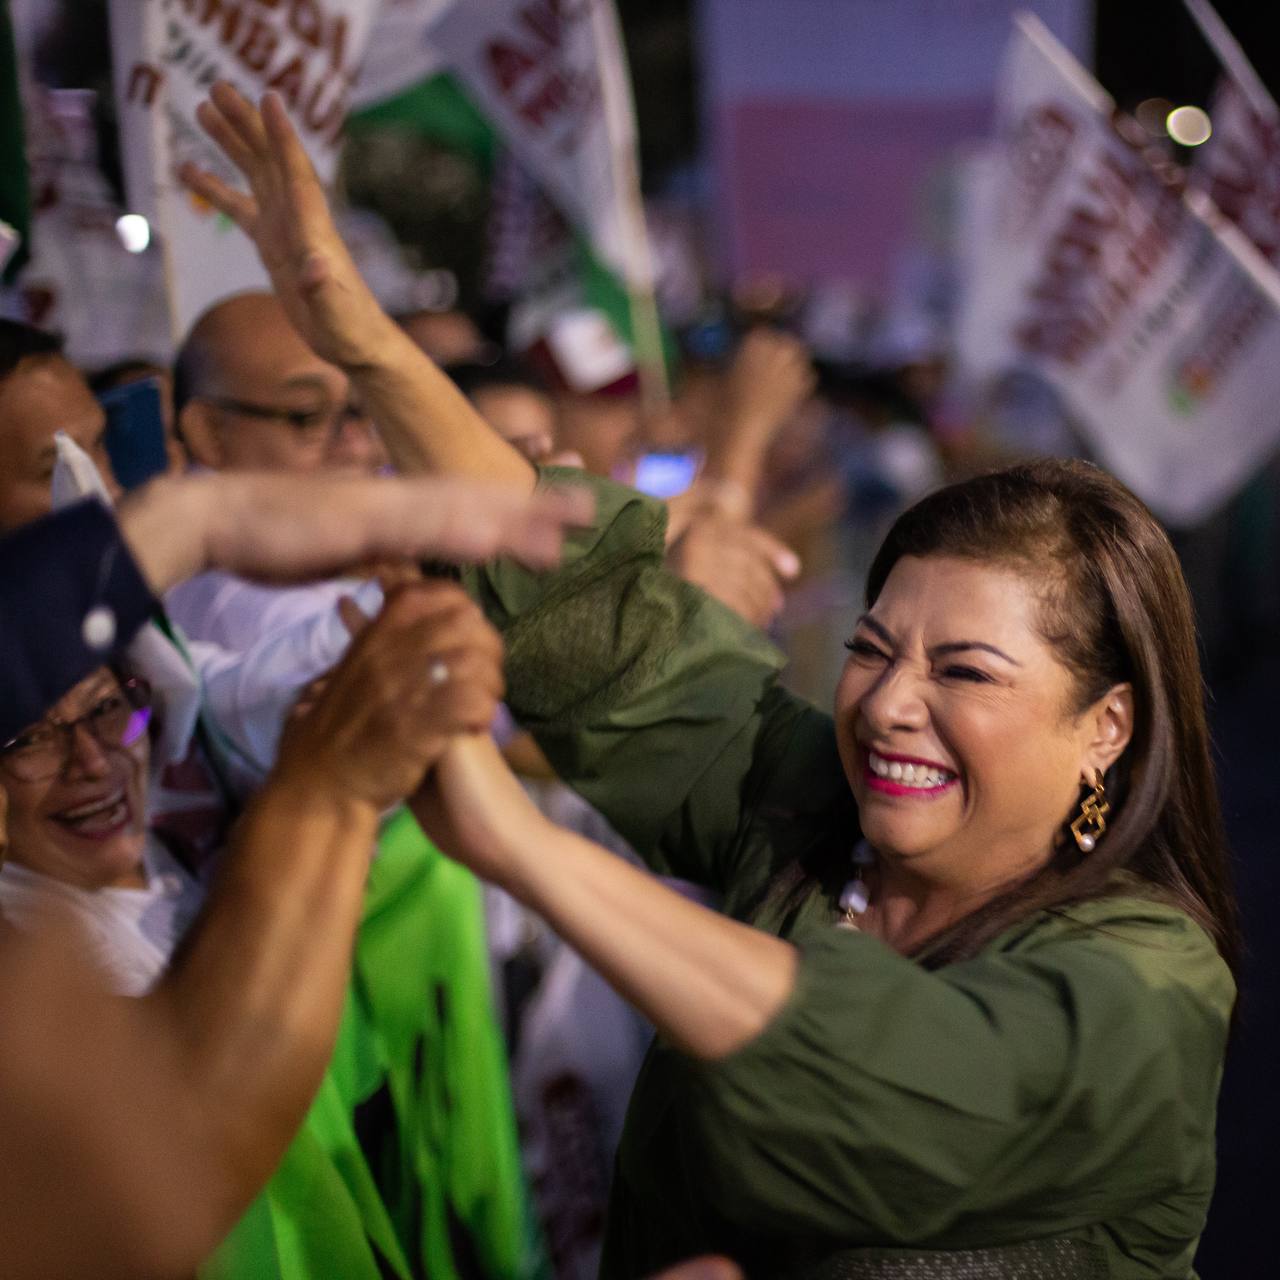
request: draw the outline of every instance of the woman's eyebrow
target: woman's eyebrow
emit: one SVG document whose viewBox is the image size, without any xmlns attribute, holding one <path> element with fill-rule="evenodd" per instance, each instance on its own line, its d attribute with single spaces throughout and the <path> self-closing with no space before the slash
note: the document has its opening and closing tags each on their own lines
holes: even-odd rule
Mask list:
<svg viewBox="0 0 1280 1280">
<path fill-rule="evenodd" d="M 952 654 L 974 649 L 988 652 L 1002 659 L 1011 665 L 1019 667 L 1023 665 L 999 648 L 986 642 L 974 640 L 961 640 L 937 645 L 930 650 L 931 656 Z M 864 626 L 889 645 L 896 646 L 897 642 L 895 637 L 884 625 L 867 613 L 858 619 L 858 626 Z"/>
<path fill-rule="evenodd" d="M 963 640 L 936 645 L 930 652 L 934 656 L 952 654 L 968 650 L 981 650 L 995 655 L 1011 665 L 1019 667 L 1023 665 L 999 648 L 988 643 L 974 640 Z"/>
<path fill-rule="evenodd" d="M 892 646 L 896 646 L 897 641 L 890 631 L 882 624 L 868 614 L 864 614 L 858 620 L 858 625 L 863 626 L 875 633 L 881 640 Z"/>
</svg>

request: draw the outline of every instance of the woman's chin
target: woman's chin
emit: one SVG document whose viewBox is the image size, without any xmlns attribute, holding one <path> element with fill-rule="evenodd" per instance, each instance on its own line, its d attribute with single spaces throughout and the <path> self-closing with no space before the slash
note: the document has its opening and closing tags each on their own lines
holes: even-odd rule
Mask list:
<svg viewBox="0 0 1280 1280">
<path fill-rule="evenodd" d="M 896 859 L 909 860 L 929 854 L 945 843 L 949 832 L 941 828 L 939 824 L 926 821 L 917 815 L 877 812 L 875 806 L 868 806 L 862 813 L 862 832 L 867 841 L 882 855 Z"/>
<path fill-rule="evenodd" d="M 88 889 L 101 889 L 115 887 L 138 887 L 145 883 L 143 860 L 145 837 L 143 833 L 129 831 L 116 834 L 107 839 L 92 842 L 82 839 L 63 842 L 58 862 L 68 873 L 54 878 L 64 879 Z"/>
</svg>

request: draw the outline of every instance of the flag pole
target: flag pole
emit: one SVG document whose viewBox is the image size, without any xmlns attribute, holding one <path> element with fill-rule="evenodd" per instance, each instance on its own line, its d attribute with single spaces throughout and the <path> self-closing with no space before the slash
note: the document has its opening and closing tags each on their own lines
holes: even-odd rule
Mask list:
<svg viewBox="0 0 1280 1280">
<path fill-rule="evenodd" d="M 600 76 L 602 102 L 623 239 L 622 249 L 626 267 L 624 280 L 632 325 L 634 351 L 644 407 L 650 414 L 667 408 L 670 398 L 660 321 L 655 292 L 653 263 L 641 192 L 633 90 L 613 0 L 595 0 L 592 4 L 592 30 Z"/>
<path fill-rule="evenodd" d="M 1251 108 L 1264 120 L 1275 121 L 1280 115 L 1280 108 L 1266 88 L 1238 41 L 1208 0 L 1184 0 L 1185 6 L 1230 77 L 1234 80 Z"/>
</svg>

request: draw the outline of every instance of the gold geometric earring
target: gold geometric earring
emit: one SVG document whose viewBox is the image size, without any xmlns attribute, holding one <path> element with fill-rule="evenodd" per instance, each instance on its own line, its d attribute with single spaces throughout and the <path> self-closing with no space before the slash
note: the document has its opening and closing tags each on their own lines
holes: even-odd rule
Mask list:
<svg viewBox="0 0 1280 1280">
<path fill-rule="evenodd" d="M 1081 813 L 1069 826 L 1080 851 L 1087 854 L 1094 850 L 1098 840 L 1105 832 L 1107 828 L 1105 815 L 1111 810 L 1106 798 L 1102 772 L 1095 770 L 1095 784 L 1092 793 L 1081 802 Z"/>
</svg>

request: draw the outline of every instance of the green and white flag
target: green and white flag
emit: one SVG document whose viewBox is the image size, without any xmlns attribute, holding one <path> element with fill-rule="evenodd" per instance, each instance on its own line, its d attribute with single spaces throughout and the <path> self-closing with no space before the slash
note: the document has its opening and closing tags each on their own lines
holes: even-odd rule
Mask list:
<svg viewBox="0 0 1280 1280">
<path fill-rule="evenodd" d="M 637 363 L 657 397 L 665 376 L 660 330 L 653 298 L 653 270 L 640 195 L 636 130 L 629 75 L 613 0 L 401 0 L 383 10 L 358 92 L 366 120 L 409 119 L 430 131 L 432 112 L 439 112 L 444 136 L 458 117 L 456 89 L 464 95 L 580 235 L 585 301 L 605 311 L 634 347 Z M 412 86 L 415 65 L 423 78 L 447 67 L 453 87 L 436 80 L 426 91 L 409 87 L 391 102 L 373 103 L 374 89 Z"/>
</svg>

